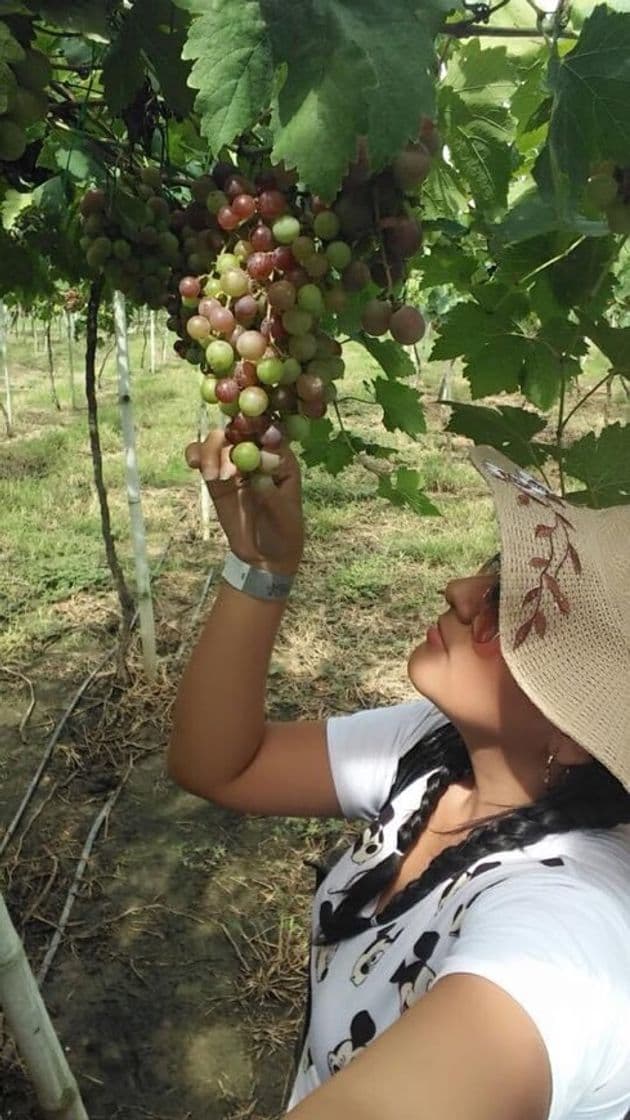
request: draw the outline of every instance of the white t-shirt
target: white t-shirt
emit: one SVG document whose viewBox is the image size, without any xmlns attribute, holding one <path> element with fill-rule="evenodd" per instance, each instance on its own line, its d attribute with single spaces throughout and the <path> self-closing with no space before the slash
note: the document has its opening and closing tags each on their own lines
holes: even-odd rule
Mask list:
<svg viewBox="0 0 630 1120">
<path fill-rule="evenodd" d="M 485 856 L 455 879 L 446 880 L 395 918 L 375 916 L 376 899 L 360 913 L 372 921 L 364 932 L 332 946 L 313 946 L 310 961 L 310 1010 L 300 1063 L 288 1107 L 292 1108 L 392 1024 L 441 977 L 451 973 L 472 973 L 492 980 L 519 1002 L 534 1022 L 547 1048 L 552 1076 L 552 1097 L 548 1120 L 624 1120 L 630 1109 L 630 825 L 613 829 L 555 834 L 526 848 Z M 429 701 L 422 700 L 330 719 L 327 725 L 329 755 L 337 794 L 345 817 L 369 822 L 354 846 L 344 853 L 320 885 L 314 897 L 312 933 L 318 932 L 320 906 L 328 900 L 335 908 L 349 882 L 392 854 L 399 826 L 418 808 L 428 777 L 420 775 L 422 747 L 412 750 L 421 738 L 447 721 Z M 401 790 L 390 801 L 390 793 L 403 756 L 405 777 Z"/>
</svg>

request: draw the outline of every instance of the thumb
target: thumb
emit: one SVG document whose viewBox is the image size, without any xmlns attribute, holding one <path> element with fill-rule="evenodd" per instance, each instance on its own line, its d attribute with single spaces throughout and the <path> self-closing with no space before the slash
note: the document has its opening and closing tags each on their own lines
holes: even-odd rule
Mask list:
<svg viewBox="0 0 630 1120">
<path fill-rule="evenodd" d="M 201 464 L 201 444 L 198 442 L 193 442 L 186 447 L 185 452 L 185 458 L 188 466 L 192 469 L 199 469 Z"/>
</svg>

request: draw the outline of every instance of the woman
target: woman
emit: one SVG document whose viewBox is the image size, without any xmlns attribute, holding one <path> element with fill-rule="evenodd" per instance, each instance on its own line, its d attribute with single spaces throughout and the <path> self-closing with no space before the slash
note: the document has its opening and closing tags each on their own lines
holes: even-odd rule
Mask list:
<svg viewBox="0 0 630 1120">
<path fill-rule="evenodd" d="M 265 723 L 265 687 L 270 654 L 304 544 L 299 473 L 294 456 L 286 450 L 272 486 L 260 492 L 235 474 L 221 432 L 187 449 L 188 463 L 202 470 L 232 551 L 214 606 L 184 674 L 177 699 L 167 766 L 175 781 L 199 796 L 243 813 L 358 818 L 368 822 L 362 834 L 319 884 L 314 903 L 308 1021 L 289 1111 L 299 1120 L 624 1120 L 630 1103 L 630 506 L 594 512 L 571 507 L 495 451 L 477 447 L 471 457 L 493 493 L 501 534 L 501 553 L 474 575 L 450 582 L 445 591 L 447 608 L 409 659 L 408 672 L 421 700 L 323 721 Z"/>
</svg>

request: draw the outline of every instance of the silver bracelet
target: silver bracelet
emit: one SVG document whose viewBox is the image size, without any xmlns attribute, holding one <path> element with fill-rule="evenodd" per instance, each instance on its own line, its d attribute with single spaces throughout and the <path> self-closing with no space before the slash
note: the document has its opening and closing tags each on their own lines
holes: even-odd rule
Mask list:
<svg viewBox="0 0 630 1120">
<path fill-rule="evenodd" d="M 253 567 L 240 559 L 229 551 L 222 572 L 222 577 L 230 586 L 255 598 L 268 601 L 278 601 L 286 599 L 290 592 L 294 580 L 293 576 L 271 572 Z"/>
</svg>

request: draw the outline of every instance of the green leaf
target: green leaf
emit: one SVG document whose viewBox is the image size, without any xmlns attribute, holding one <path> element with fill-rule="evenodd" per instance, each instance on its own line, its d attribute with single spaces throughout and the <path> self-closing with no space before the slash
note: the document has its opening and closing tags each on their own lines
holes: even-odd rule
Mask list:
<svg viewBox="0 0 630 1120">
<path fill-rule="evenodd" d="M 391 474 L 380 476 L 378 484 L 378 494 L 397 507 L 408 507 L 420 516 L 440 516 L 440 511 L 420 489 L 420 477 L 417 471 L 404 467 L 400 467 Z"/>
<path fill-rule="evenodd" d="M 630 502 L 630 426 L 617 423 L 605 427 L 599 436 L 591 432 L 573 444 L 564 455 L 564 466 L 567 474 L 585 484 L 585 491 L 570 495 L 571 499 L 597 508 Z"/>
<path fill-rule="evenodd" d="M 361 344 L 376 361 L 386 374 L 388 378 L 405 378 L 415 375 L 417 371 L 412 359 L 402 346 L 392 340 L 381 341 L 361 332 L 358 339 Z"/>
<path fill-rule="evenodd" d="M 218 153 L 222 147 L 231 143 L 237 135 L 249 128 L 269 106 L 273 85 L 273 64 L 267 30 L 258 0 L 206 0 L 203 14 L 193 20 L 182 57 L 194 60 L 188 84 L 199 91 L 194 105 L 201 118 L 201 132 L 208 140 L 213 153 Z"/>
<path fill-rule="evenodd" d="M 489 103 L 469 107 L 462 97 L 447 88 L 443 101 L 442 111 L 451 154 L 459 173 L 466 177 L 477 208 L 493 210 L 506 205 L 508 188 L 512 170 L 512 160 L 508 113 L 502 106 Z"/>
<path fill-rule="evenodd" d="M 477 262 L 463 251 L 460 247 L 456 250 L 452 244 L 442 239 L 432 245 L 429 253 L 425 253 L 419 265 L 421 272 L 423 288 L 451 284 L 462 292 L 469 290 L 471 277 L 478 267 Z"/>
<path fill-rule="evenodd" d="M 301 453 L 304 462 L 309 466 L 321 465 L 334 477 L 354 461 L 354 453 L 348 442 L 341 433 L 332 434 L 334 430 L 331 421 L 327 419 L 312 421 L 309 435 L 304 442 Z"/>
<path fill-rule="evenodd" d="M 145 75 L 145 71 L 141 40 L 138 29 L 127 19 L 123 24 L 123 29 L 108 49 L 103 62 L 102 75 L 105 97 L 112 113 L 117 116 L 130 104 L 143 83 Z"/>
<path fill-rule="evenodd" d="M 260 0 L 268 24 L 275 64 L 286 63 L 286 79 L 280 90 L 273 125 L 275 136 L 274 157 L 297 169 L 307 185 L 327 199 L 333 199 L 351 160 L 355 157 L 357 136 L 365 136 L 373 168 L 383 167 L 408 139 L 416 135 L 421 114 L 434 116 L 434 35 L 440 6 L 430 1 L 421 7 L 406 0 L 304 0 L 299 4 L 288 4 L 283 0 Z"/>
<path fill-rule="evenodd" d="M 464 357 L 464 374 L 470 383 L 472 396 L 477 398 L 502 392 L 514 392 L 519 389 L 522 366 L 527 353 L 528 340 L 521 332 L 517 323 L 502 309 L 488 312 L 478 304 L 469 301 L 458 304 L 447 313 L 440 325 L 440 336 L 432 349 L 431 360 L 451 360 L 460 356 Z"/>
<path fill-rule="evenodd" d="M 454 219 L 467 214 L 469 209 L 469 196 L 456 170 L 443 161 L 434 161 L 431 171 L 422 188 L 422 211 L 424 219 L 444 221 L 449 218 Z"/>
<path fill-rule="evenodd" d="M 536 339 L 528 340 L 521 379 L 521 390 L 529 401 L 542 410 L 549 411 L 559 398 L 562 382 L 567 373 L 567 363 L 548 346 Z"/>
<path fill-rule="evenodd" d="M 482 107 L 489 102 L 503 104 L 513 96 L 517 73 L 513 59 L 509 58 L 506 47 L 482 47 L 478 38 L 472 38 L 453 58 L 448 65 L 448 84 L 470 105 L 480 104 Z"/>
<path fill-rule="evenodd" d="M 597 221 L 588 219 L 577 214 L 566 214 L 558 211 L 554 199 L 542 197 L 535 189 L 521 196 L 508 213 L 504 221 L 493 231 L 500 240 L 507 243 L 513 243 L 548 234 L 560 229 L 577 234 L 594 237 L 606 237 L 610 234 L 608 224 L 605 220 Z"/>
<path fill-rule="evenodd" d="M 23 48 L 5 23 L 0 22 L 0 60 L 4 62 L 17 62 L 21 60 L 25 57 L 25 52 Z"/>
<path fill-rule="evenodd" d="M 535 172 L 540 185 L 550 194 L 556 185 L 551 169 L 555 166 L 569 196 L 575 197 L 583 186 L 593 162 L 610 159 L 622 165 L 627 164 L 630 141 L 630 13 L 613 12 L 604 4 L 597 4 L 584 24 L 579 40 L 574 49 L 562 59 L 550 74 L 549 81 L 554 93 L 554 104 L 548 141 Z"/>
<path fill-rule="evenodd" d="M 532 439 L 546 428 L 546 419 L 535 412 L 507 405 L 492 407 L 462 403 L 448 402 L 452 410 L 452 414 L 446 430 L 466 437 L 478 444 L 487 444 L 501 451 L 520 466 L 537 465 L 544 459 L 540 444 L 532 445 Z"/>
<path fill-rule="evenodd" d="M 573 251 L 554 263 L 547 273 L 555 297 L 559 304 L 567 309 L 576 308 L 586 302 L 590 314 L 600 314 L 610 303 L 615 276 L 610 271 L 602 282 L 602 275 L 606 270 L 607 265 L 611 267 L 615 248 L 614 238 L 590 238 L 576 245 Z"/>
<path fill-rule="evenodd" d="M 586 320 L 583 324 L 583 331 L 609 360 L 613 368 L 628 371 L 630 364 L 630 326 L 614 327 L 602 319 L 595 322 Z"/>
<path fill-rule="evenodd" d="M 379 377 L 374 382 L 376 399 L 383 409 L 383 424 L 388 431 L 401 430 L 413 437 L 426 431 L 426 424 L 420 396 L 417 391 L 396 381 L 390 381 Z"/>
</svg>

